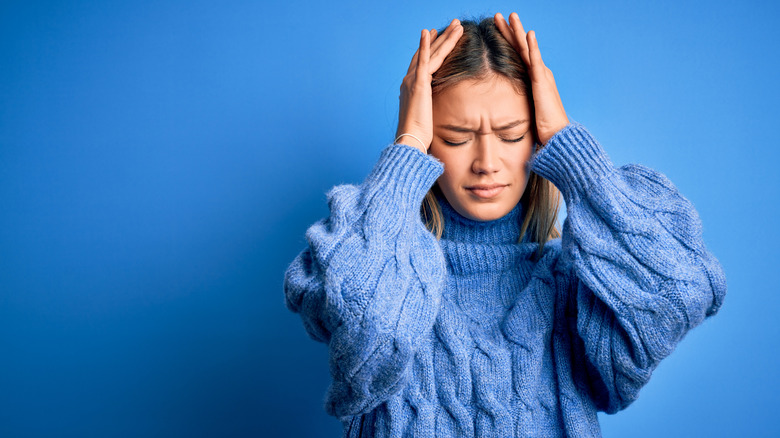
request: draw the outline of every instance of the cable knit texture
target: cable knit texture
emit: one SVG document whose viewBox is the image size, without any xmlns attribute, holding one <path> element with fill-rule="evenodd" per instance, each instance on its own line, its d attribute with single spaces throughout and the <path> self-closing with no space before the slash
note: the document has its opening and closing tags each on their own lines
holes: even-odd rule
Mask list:
<svg viewBox="0 0 780 438">
<path fill-rule="evenodd" d="M 600 437 L 597 411 L 613 414 L 631 405 L 661 360 L 670 354 L 688 331 L 719 310 L 727 289 L 722 266 L 703 244 L 701 220 L 693 206 L 663 174 L 636 163 L 615 168 L 601 146 L 581 124 L 572 121 L 531 158 L 530 169 L 559 187 L 568 206 L 561 237 L 545 244 L 543 258 L 532 262 L 538 243 L 517 240 L 525 211 L 520 204 L 499 220 L 480 222 L 464 218 L 440 197 L 446 227 L 439 241 L 424 227 L 420 215 L 421 201 L 443 171 L 443 163 L 411 146 L 402 144 L 386 146 L 372 171 L 361 185 L 337 185 L 327 195 L 331 215 L 311 226 L 306 233 L 308 246 L 296 257 L 285 274 L 284 289 L 287 308 L 300 314 L 306 331 L 315 340 L 328 344 L 332 381 L 325 398 L 325 411 L 344 422 L 344 437 Z"/>
</svg>

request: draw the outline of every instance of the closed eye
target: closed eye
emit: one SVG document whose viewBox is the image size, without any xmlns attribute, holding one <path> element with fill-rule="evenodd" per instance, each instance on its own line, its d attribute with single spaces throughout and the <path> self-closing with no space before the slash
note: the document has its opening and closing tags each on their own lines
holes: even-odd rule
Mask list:
<svg viewBox="0 0 780 438">
<path fill-rule="evenodd" d="M 470 140 L 465 140 L 460 142 L 450 141 L 447 140 L 442 138 L 442 140 L 446 145 L 453 146 L 458 146 L 463 145 L 469 141 Z M 510 143 L 516 143 L 521 141 L 525 138 L 525 134 L 524 134 L 518 138 L 511 139 L 505 138 L 501 138 L 502 141 Z"/>
<path fill-rule="evenodd" d="M 503 141 L 508 142 L 514 143 L 522 141 L 525 137 L 525 135 L 524 135 L 520 137 L 515 139 L 506 139 L 502 138 Z"/>
</svg>

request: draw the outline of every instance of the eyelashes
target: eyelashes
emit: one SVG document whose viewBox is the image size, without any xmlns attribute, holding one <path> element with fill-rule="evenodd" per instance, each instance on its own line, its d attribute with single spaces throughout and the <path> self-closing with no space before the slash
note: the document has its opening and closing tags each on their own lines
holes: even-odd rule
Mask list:
<svg viewBox="0 0 780 438">
<path fill-rule="evenodd" d="M 524 135 L 520 137 L 515 139 L 502 139 L 502 141 L 514 143 L 522 141 L 525 137 L 525 135 Z"/>
<path fill-rule="evenodd" d="M 469 141 L 467 140 L 460 142 L 452 142 L 445 139 L 441 139 L 446 145 L 453 146 L 458 146 L 466 144 Z M 507 139 L 501 138 L 502 141 L 508 143 L 516 143 L 522 141 L 526 136 L 525 134 L 521 136 L 521 137 L 513 139 Z"/>
</svg>

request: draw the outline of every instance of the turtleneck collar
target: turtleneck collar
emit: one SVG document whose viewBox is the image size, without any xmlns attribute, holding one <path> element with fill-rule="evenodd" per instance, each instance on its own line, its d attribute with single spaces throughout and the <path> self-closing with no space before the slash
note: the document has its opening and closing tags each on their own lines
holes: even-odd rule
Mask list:
<svg viewBox="0 0 780 438">
<path fill-rule="evenodd" d="M 442 239 L 458 242 L 462 242 L 478 244 L 517 244 L 520 236 L 520 230 L 523 218 L 523 209 L 522 204 L 518 202 L 512 210 L 502 217 L 491 221 L 479 221 L 468 218 L 457 212 L 440 191 L 436 190 L 436 195 L 441 207 L 444 224 Z"/>
<path fill-rule="evenodd" d="M 510 269 L 516 269 L 524 261 L 530 259 L 539 246 L 537 243 L 527 242 L 527 235 L 522 242 L 518 243 L 523 218 L 523 208 L 520 202 L 512 210 L 503 217 L 490 221 L 478 221 L 467 218 L 458 213 L 438 189 L 434 190 L 441 207 L 444 224 L 444 229 L 440 244 L 445 254 L 450 272 L 457 275 L 468 275 L 480 272 L 500 272 Z"/>
</svg>

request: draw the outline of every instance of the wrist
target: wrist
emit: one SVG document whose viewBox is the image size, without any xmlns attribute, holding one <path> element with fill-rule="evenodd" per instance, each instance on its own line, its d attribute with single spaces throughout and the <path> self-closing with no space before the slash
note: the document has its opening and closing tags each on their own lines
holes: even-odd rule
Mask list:
<svg viewBox="0 0 780 438">
<path fill-rule="evenodd" d="M 402 144 L 414 147 L 419 150 L 426 154 L 428 148 L 420 137 L 414 134 L 410 133 L 400 133 L 396 138 L 394 142 L 396 144 Z"/>
<path fill-rule="evenodd" d="M 568 118 L 564 116 L 562 119 L 543 127 L 539 133 L 539 140 L 542 145 L 546 145 L 550 139 L 556 135 L 559 132 L 568 126 L 569 122 Z"/>
</svg>

